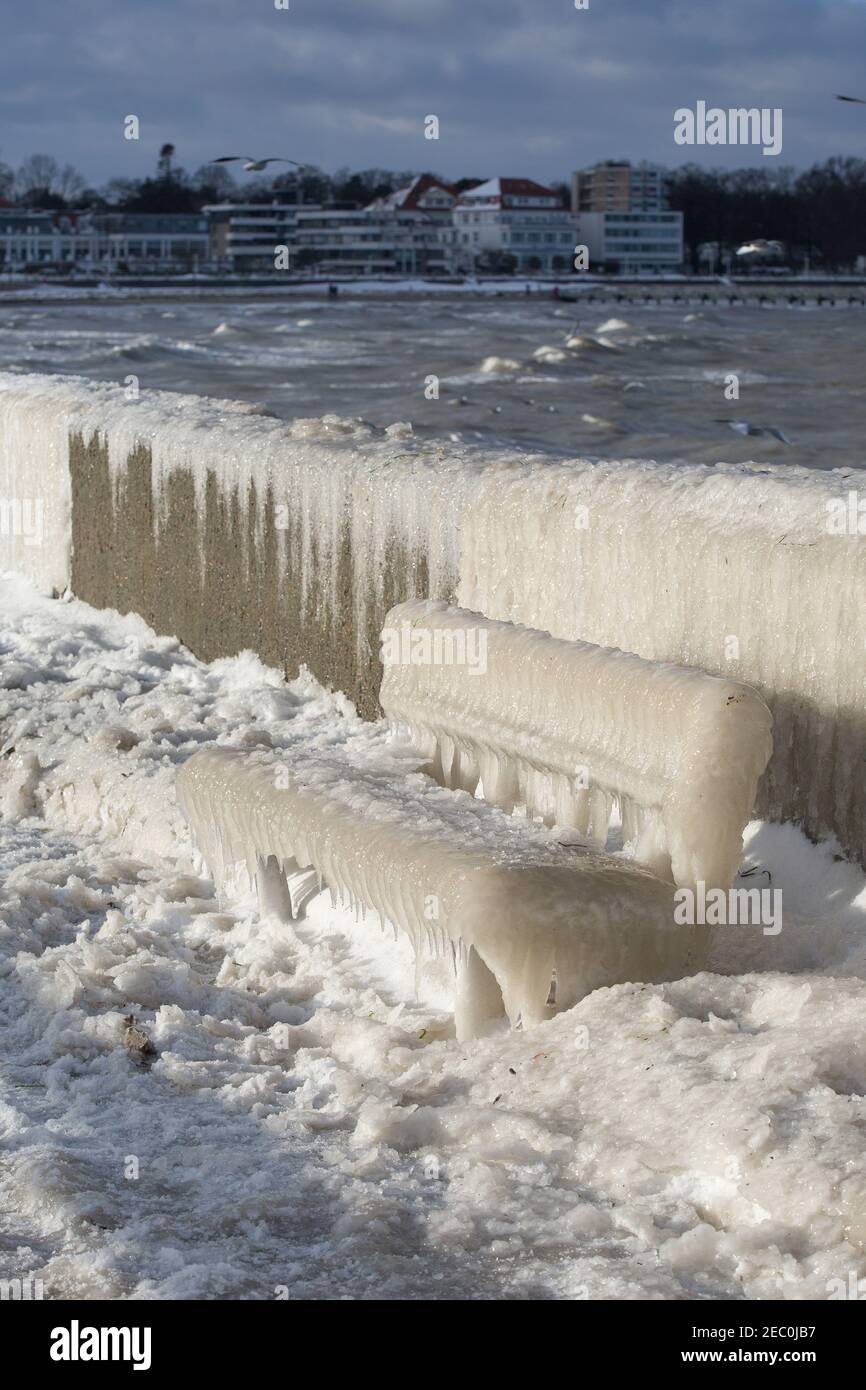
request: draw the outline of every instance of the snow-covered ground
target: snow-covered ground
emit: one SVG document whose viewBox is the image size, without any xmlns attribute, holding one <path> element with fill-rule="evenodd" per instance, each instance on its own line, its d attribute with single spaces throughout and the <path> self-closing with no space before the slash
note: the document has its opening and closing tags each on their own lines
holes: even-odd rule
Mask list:
<svg viewBox="0 0 866 1390">
<path fill-rule="evenodd" d="M 350 742 L 356 758 L 389 758 L 384 728 L 360 722 L 348 702 L 305 676 L 289 685 L 250 654 L 205 665 L 139 620 L 40 597 L 18 578 L 0 582 L 0 1015 L 5 1031 L 0 1087 L 0 1277 L 42 1277 L 47 1295 L 93 1298 L 470 1298 L 827 1298 L 838 1280 L 866 1276 L 866 877 L 826 845 L 813 847 L 791 826 L 750 825 L 746 857 L 784 891 L 784 930 L 773 937 L 754 927 L 721 928 L 710 972 L 676 984 L 602 989 L 550 1023 L 460 1046 L 436 990 L 416 1001 L 410 949 L 316 897 L 295 926 L 258 921 L 251 901 L 215 902 L 173 796 L 176 765 L 209 739 L 226 746 L 335 747 Z M 130 1013 L 155 1047 L 149 1058 L 124 1045 L 124 1018 Z"/>
</svg>

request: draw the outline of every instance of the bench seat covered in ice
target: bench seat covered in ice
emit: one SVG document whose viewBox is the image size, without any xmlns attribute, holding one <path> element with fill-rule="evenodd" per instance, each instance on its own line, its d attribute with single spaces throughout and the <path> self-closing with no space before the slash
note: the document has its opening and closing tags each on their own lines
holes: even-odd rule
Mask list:
<svg viewBox="0 0 866 1390">
<path fill-rule="evenodd" d="M 729 888 L 742 854 L 742 832 L 752 813 L 758 782 L 772 752 L 772 719 L 766 704 L 751 687 L 684 666 L 647 660 L 619 650 L 555 639 L 546 632 L 498 621 L 439 602 L 417 599 L 391 609 L 383 632 L 381 704 L 390 721 L 407 732 L 441 785 L 475 791 L 480 779 L 485 799 L 510 811 L 517 805 L 548 822 L 571 827 L 603 846 L 613 809 L 620 809 L 626 841 L 634 841 L 636 859 L 681 887 Z"/>
<path fill-rule="evenodd" d="M 475 1035 L 485 1020 L 506 1013 L 512 1024 L 539 1022 L 601 986 L 630 981 L 658 981 L 676 978 L 702 968 L 707 930 L 674 924 L 673 889 L 633 862 L 583 845 L 561 845 L 544 828 L 510 816 L 466 794 L 445 790 L 421 773 L 399 774 L 351 765 L 344 757 L 292 752 L 289 762 L 275 763 L 271 755 L 207 748 L 193 755 L 178 772 L 178 795 L 201 852 L 220 890 L 241 864 L 256 882 L 263 911 L 290 911 L 287 877 L 299 868 L 313 868 L 338 902 L 365 909 L 410 936 L 418 959 L 454 953 L 457 972 L 456 1024 L 461 1039 Z"/>
</svg>

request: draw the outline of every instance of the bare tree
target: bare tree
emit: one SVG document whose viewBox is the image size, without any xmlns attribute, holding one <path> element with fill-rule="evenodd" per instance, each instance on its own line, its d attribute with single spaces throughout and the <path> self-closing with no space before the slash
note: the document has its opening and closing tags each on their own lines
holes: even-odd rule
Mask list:
<svg viewBox="0 0 866 1390">
<path fill-rule="evenodd" d="M 57 192 L 68 204 L 76 202 L 82 195 L 86 187 L 86 181 L 75 167 L 67 163 L 61 168 L 57 177 L 53 191 Z"/>
<path fill-rule="evenodd" d="M 225 200 L 237 196 L 238 186 L 230 171 L 223 166 L 211 164 L 204 164 L 193 173 L 191 180 L 192 187 L 196 190 L 206 194 L 209 199 Z"/>
<path fill-rule="evenodd" d="M 85 188 L 85 181 L 77 170 L 70 164 L 61 167 L 53 157 L 45 154 L 34 154 L 24 161 L 16 172 L 14 182 L 14 193 L 19 202 L 50 206 L 63 206 L 79 197 Z"/>
</svg>

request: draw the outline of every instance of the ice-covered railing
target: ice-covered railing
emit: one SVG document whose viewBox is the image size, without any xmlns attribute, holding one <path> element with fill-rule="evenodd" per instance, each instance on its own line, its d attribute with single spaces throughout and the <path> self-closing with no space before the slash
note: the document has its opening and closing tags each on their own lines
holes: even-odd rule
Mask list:
<svg viewBox="0 0 866 1390">
<path fill-rule="evenodd" d="M 320 678 L 344 690 L 365 714 L 376 714 L 379 634 L 390 606 L 413 595 L 444 599 L 492 616 L 663 661 L 682 663 L 752 685 L 772 709 L 775 749 L 759 790 L 757 810 L 773 820 L 798 820 L 815 837 L 834 831 L 845 850 L 866 860 L 866 653 L 863 596 L 866 591 L 866 489 L 856 468 L 821 472 L 790 465 L 663 465 L 640 461 L 565 461 L 418 439 L 332 418 L 288 424 L 256 414 L 253 407 L 143 390 L 132 400 L 125 385 L 0 373 L 0 496 L 10 502 L 44 499 L 46 546 L 32 545 L 28 534 L 0 535 L 0 561 L 61 589 L 69 574 L 70 517 L 76 533 L 70 571 L 74 590 L 89 601 L 143 612 L 157 629 L 178 635 L 205 658 L 251 646 L 268 662 L 294 673 L 304 660 Z M 98 441 L 86 459 L 68 440 Z M 19 533 L 34 522 L 33 510 L 20 516 Z"/>
<path fill-rule="evenodd" d="M 296 869 L 312 867 L 339 903 L 377 913 L 382 923 L 409 934 L 418 959 L 454 952 L 457 970 L 457 1036 L 467 1038 L 504 1010 L 512 1024 L 538 1022 L 571 1005 L 594 988 L 632 980 L 653 981 L 676 978 L 702 967 L 708 941 L 708 929 L 675 925 L 673 890 L 635 863 L 582 846 L 563 846 L 544 830 L 462 793 L 445 790 L 420 773 L 398 775 L 368 767 L 353 767 L 342 757 L 293 752 L 289 767 L 267 755 L 206 748 L 188 760 L 177 775 L 178 796 L 198 846 L 219 887 L 237 886 L 237 868 L 257 883 L 263 911 L 290 915 L 289 881 Z"/>
<path fill-rule="evenodd" d="M 652 662 L 619 650 L 554 639 L 547 633 L 490 619 L 440 602 L 409 601 L 390 610 L 383 633 L 382 707 L 390 720 L 407 733 L 431 763 L 432 775 L 444 785 L 474 792 L 480 780 L 485 798 L 510 812 L 517 804 L 549 823 L 571 826 L 603 847 L 614 810 L 619 809 L 626 840 L 634 841 L 637 860 L 681 886 L 729 887 L 740 863 L 743 830 L 752 812 L 757 785 L 772 749 L 771 716 L 765 704 L 750 687 L 675 664 Z"/>
<path fill-rule="evenodd" d="M 46 398 L 45 385 L 52 379 L 0 373 L 0 568 L 26 574 L 41 590 L 63 592 L 70 580 L 71 517 L 71 487 L 69 463 L 69 420 L 82 403 L 82 382 L 49 388 L 51 397 Z"/>
<path fill-rule="evenodd" d="M 753 685 L 770 707 L 774 722 L 774 752 L 759 791 L 758 812 L 773 820 L 798 820 L 815 837 L 834 831 L 848 850 L 866 860 L 866 780 L 863 761 L 866 732 L 866 474 L 850 468 L 825 473 L 792 465 L 668 465 L 641 461 L 548 462 L 501 461 L 484 472 L 462 524 L 459 606 L 551 632 L 554 636 L 621 648 L 653 660 L 679 662 Z"/>
</svg>

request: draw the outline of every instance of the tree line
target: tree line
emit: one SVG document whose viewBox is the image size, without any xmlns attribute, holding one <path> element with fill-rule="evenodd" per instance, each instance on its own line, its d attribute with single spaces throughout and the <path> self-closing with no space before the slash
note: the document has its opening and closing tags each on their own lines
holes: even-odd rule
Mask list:
<svg viewBox="0 0 866 1390">
<path fill-rule="evenodd" d="M 745 241 L 759 238 L 781 241 L 785 246 L 789 263 L 833 270 L 854 269 L 859 256 L 866 256 L 866 161 L 851 157 L 834 157 L 801 173 L 787 167 L 712 171 L 688 164 L 671 173 L 670 197 L 672 209 L 683 211 L 687 261 L 690 270 L 706 269 L 706 256 L 702 248 L 717 245 L 721 260 Z"/>
<path fill-rule="evenodd" d="M 335 203 L 362 206 L 409 183 L 416 174 L 375 168 L 354 172 L 345 167 L 331 175 L 313 166 L 267 176 L 235 178 L 226 167 L 207 163 L 190 173 L 175 163 L 175 146 L 162 146 L 154 175 L 142 179 L 114 178 L 98 188 L 89 187 L 81 173 L 70 164 L 62 165 L 50 155 L 36 154 L 26 159 L 16 171 L 0 160 L 0 200 L 31 209 L 55 210 L 88 209 L 136 212 L 196 213 L 207 204 L 232 199 L 265 203 L 277 198 L 310 204 Z"/>
</svg>

